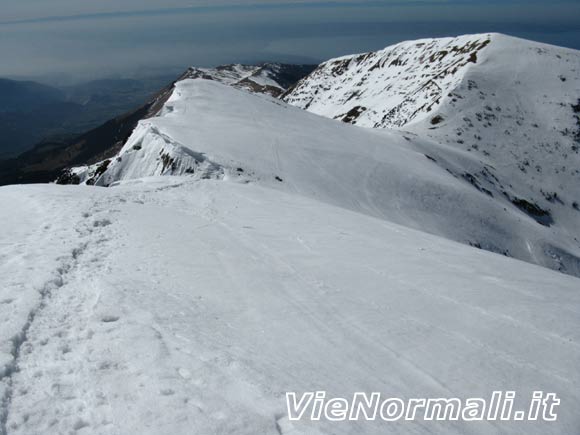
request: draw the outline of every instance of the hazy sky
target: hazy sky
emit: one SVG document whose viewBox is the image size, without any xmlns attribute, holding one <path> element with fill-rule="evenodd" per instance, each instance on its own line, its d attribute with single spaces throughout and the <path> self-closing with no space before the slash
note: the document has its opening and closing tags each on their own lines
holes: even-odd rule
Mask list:
<svg viewBox="0 0 580 435">
<path fill-rule="evenodd" d="M 494 31 L 580 49 L 580 0 L 574 0 L 490 0 L 425 0 L 342 1 L 216 0 L 100 0 L 91 2 L 78 0 L 0 0 L 0 76 L 49 76 L 63 80 L 121 75 L 144 75 L 179 71 L 189 65 L 207 66 L 232 62 L 280 61 L 317 63 L 333 56 L 378 49 L 402 40 Z"/>
</svg>

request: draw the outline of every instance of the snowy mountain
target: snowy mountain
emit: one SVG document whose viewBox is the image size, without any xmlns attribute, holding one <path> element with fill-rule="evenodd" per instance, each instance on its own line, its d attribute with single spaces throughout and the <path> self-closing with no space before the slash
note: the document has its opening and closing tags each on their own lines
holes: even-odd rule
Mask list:
<svg viewBox="0 0 580 435">
<path fill-rule="evenodd" d="M 542 225 L 560 227 L 578 251 L 580 232 L 580 52 L 496 34 L 488 34 L 402 43 L 378 52 L 340 58 L 326 62 L 283 97 L 285 101 L 314 113 L 365 127 L 396 128 L 406 132 L 410 141 L 418 137 L 431 140 L 443 146 L 430 148 L 426 153 L 433 162 L 459 179 L 471 184 L 477 190 L 504 203 L 506 207 L 516 207 Z M 547 246 L 545 252 L 557 263 L 572 252 Z M 441 153 L 441 149 L 455 150 L 451 155 Z"/>
<path fill-rule="evenodd" d="M 266 94 L 277 97 L 284 93 L 291 86 L 314 70 L 316 66 L 306 65 L 294 65 L 274 63 L 266 63 L 258 65 L 248 65 L 234 64 L 219 66 L 215 68 L 200 68 L 192 67 L 179 79 L 201 79 L 212 80 L 252 92 Z"/>
<path fill-rule="evenodd" d="M 455 163 L 455 172 L 471 170 L 480 164 L 477 156 L 402 132 L 357 128 L 313 115 L 266 96 L 251 94 L 214 81 L 200 80 L 184 80 L 177 83 L 175 90 L 158 116 L 141 122 L 117 156 L 91 167 L 76 167 L 74 175 L 91 184 L 110 186 L 120 181 L 158 175 L 190 175 L 197 179 L 239 179 L 303 195 L 492 251 L 580 276 L 580 245 L 564 226 L 540 224 L 503 196 L 489 195 L 475 188 L 469 180 L 441 167 L 435 160 Z"/>
<path fill-rule="evenodd" d="M 496 46 L 491 42 L 500 36 L 493 35 L 469 35 L 455 38 L 432 39 L 404 42 L 380 51 L 332 59 L 322 64 L 310 75 L 299 82 L 283 96 L 284 100 L 296 106 L 324 116 L 367 127 L 384 128 L 400 127 L 425 118 L 440 106 L 461 83 L 471 66 L 485 62 L 485 55 L 491 50 L 485 48 Z"/>
<path fill-rule="evenodd" d="M 578 130 L 578 53 L 494 34 L 409 43 L 361 58 L 341 58 L 333 73 L 326 63 L 282 97 L 298 106 L 311 97 L 313 113 L 274 97 L 291 83 L 292 71 L 272 65 L 191 69 L 144 107 L 90 137 L 92 160 L 68 170 L 65 179 L 82 185 L 0 186 L 0 435 L 63 434 L 347 435 L 352 434 L 574 434 L 580 427 L 580 246 L 576 152 L 572 149 Z M 285 392 L 327 391 L 332 398 L 372 391 L 399 398 L 489 398 L 493 391 L 517 391 L 516 410 L 526 409 L 533 391 L 556 393 L 560 399 L 557 421 L 344 421 L 289 421 Z M 372 66 L 372 78 L 348 103 L 340 98 L 341 91 L 358 84 Z M 391 126 L 370 123 L 374 112 L 381 121 L 393 100 L 398 107 Z M 341 122 L 329 118 L 363 104 L 366 110 Z M 393 67 L 402 78 L 389 80 Z M 114 146 L 97 143 L 115 137 Z M 71 151 L 86 152 L 86 143 Z"/>
<path fill-rule="evenodd" d="M 0 160 L 0 185 L 23 183 L 49 182 L 58 178 L 61 183 L 73 183 L 78 182 L 67 168 L 83 165 L 93 165 L 115 156 L 127 140 L 139 121 L 157 115 L 173 91 L 174 81 L 151 96 L 146 103 L 112 119 L 101 125 L 79 136 L 62 141 L 52 141 L 40 143 L 33 149 L 13 159 L 5 161 Z M 190 68 L 175 81 L 187 78 L 202 78 L 221 82 L 247 91 L 269 95 L 278 95 L 287 89 L 313 70 L 316 66 L 266 63 L 257 66 L 241 65 L 226 65 L 210 69 Z M 82 88 L 70 90 L 75 98 L 85 98 Z M 21 119 L 22 115 L 11 115 L 7 127 L 9 131 L 14 125 L 15 119 Z M 59 119 L 59 112 L 52 110 L 50 115 Z M 11 135 L 5 132 L 5 139 L 10 142 Z M 98 89 L 101 84 L 97 83 L 93 85 Z M 41 116 L 47 117 L 46 113 L 42 111 Z M 115 80 L 112 85 L 120 85 Z M 80 110 L 72 108 L 76 113 Z"/>
</svg>

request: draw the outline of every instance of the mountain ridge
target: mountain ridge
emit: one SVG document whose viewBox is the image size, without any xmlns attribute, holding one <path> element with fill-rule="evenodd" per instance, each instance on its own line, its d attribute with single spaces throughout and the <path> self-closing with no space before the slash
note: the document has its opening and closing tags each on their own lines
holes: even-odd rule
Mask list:
<svg viewBox="0 0 580 435">
<path fill-rule="evenodd" d="M 364 127 L 399 129 L 410 139 L 425 138 L 455 151 L 450 154 L 436 148 L 424 150 L 431 161 L 483 194 L 496 198 L 508 208 L 515 207 L 543 226 L 561 226 L 576 246 L 579 242 L 580 211 L 580 91 L 580 52 L 499 34 L 482 34 L 440 39 L 404 42 L 373 53 L 342 57 L 325 63 L 282 97 L 286 102 L 317 114 Z M 428 89 L 424 84 L 440 83 L 437 92 L 418 96 L 415 91 Z M 549 249 L 549 255 L 556 259 L 569 254 Z M 440 77 L 440 71 L 451 71 L 453 75 Z M 450 55 L 454 47 L 458 55 L 454 57 Z M 446 65 L 441 59 L 452 62 Z M 382 61 L 381 68 L 374 67 Z"/>
<path fill-rule="evenodd" d="M 314 195 L 330 203 L 403 224 L 480 248 L 580 276 L 580 196 L 574 134 L 562 132 L 580 125 L 580 119 L 571 102 L 576 83 L 580 83 L 579 53 L 495 34 L 485 34 L 402 43 L 374 53 L 344 57 L 324 63 L 276 100 L 280 87 L 271 86 L 265 78 L 275 69 L 270 63 L 259 66 L 230 65 L 211 69 L 191 68 L 159 95 L 146 116 L 134 120 L 136 128 L 103 156 L 65 171 L 57 181 L 62 184 L 88 184 L 107 187 L 129 179 L 158 175 L 189 175 L 198 179 L 211 178 L 255 182 L 283 190 L 293 186 L 296 194 Z M 415 114 L 395 130 L 373 124 L 361 131 L 350 129 L 366 125 L 364 116 L 339 117 L 353 128 L 306 115 L 301 104 L 308 100 L 306 110 L 329 117 L 359 103 L 357 97 L 385 106 L 385 101 L 415 108 L 396 112 Z M 528 83 L 538 83 L 548 64 L 553 74 L 549 98 Z M 433 82 L 433 76 L 445 83 L 435 95 L 429 90 L 419 98 L 409 98 L 407 93 Z M 557 118 L 551 128 L 532 125 L 540 115 Z M 343 153 L 360 166 L 337 163 L 336 153 Z M 334 181 L 312 175 L 321 170 L 325 173 L 341 172 Z M 389 160 L 389 152 L 408 162 L 399 167 Z M 375 114 L 380 122 L 390 112 L 371 109 L 366 114 Z M 245 98 L 226 89 L 265 95 Z M 352 90 L 353 84 L 370 92 L 372 98 Z M 538 104 L 550 108 L 550 113 L 536 113 Z M 304 153 L 298 165 L 292 146 Z M 568 140 L 569 153 L 562 148 L 561 140 Z M 407 147 L 415 155 L 397 154 Z M 199 95 L 205 105 L 200 106 L 194 95 Z M 336 138 L 333 151 L 328 138 Z M 411 174 L 417 179 L 412 182 L 405 179 Z M 524 108 L 521 103 L 524 99 L 531 102 Z M 229 105 L 240 113 L 232 114 Z M 288 103 L 299 106 L 294 111 Z"/>
<path fill-rule="evenodd" d="M 63 183 L 76 182 L 67 169 L 75 166 L 98 163 L 112 157 L 118 152 L 137 125 L 138 121 L 156 115 L 171 94 L 175 82 L 190 77 L 203 74 L 205 78 L 216 80 L 226 80 L 229 84 L 255 92 L 278 96 L 286 87 L 312 70 L 315 66 L 303 65 L 291 65 L 275 63 L 264 63 L 257 65 L 246 65 L 234 64 L 213 68 L 190 68 L 168 85 L 157 92 L 144 104 L 116 117 L 81 135 L 61 140 L 43 141 L 32 149 L 23 153 L 17 157 L 0 161 L 0 185 L 23 183 L 51 182 L 58 178 Z M 264 75 L 269 82 L 260 85 L 264 78 L 260 75 Z M 234 74 L 223 74 L 229 70 Z M 239 69 L 237 76 L 235 70 Z"/>
<path fill-rule="evenodd" d="M 575 275 L 580 275 L 580 245 L 566 235 L 567 229 L 558 223 L 550 226 L 542 225 L 505 199 L 479 191 L 465 178 L 443 168 L 432 156 L 454 163 L 457 173 L 479 166 L 475 156 L 426 139 L 393 130 L 358 128 L 322 118 L 276 100 L 251 94 L 214 81 L 187 79 L 178 83 L 160 115 L 141 122 L 123 148 L 114 158 L 93 166 L 75 168 L 73 175 L 84 183 L 108 186 L 148 176 L 171 175 L 188 175 L 198 180 L 210 179 L 257 184 L 306 196 L 501 254 L 510 256 Z"/>
</svg>

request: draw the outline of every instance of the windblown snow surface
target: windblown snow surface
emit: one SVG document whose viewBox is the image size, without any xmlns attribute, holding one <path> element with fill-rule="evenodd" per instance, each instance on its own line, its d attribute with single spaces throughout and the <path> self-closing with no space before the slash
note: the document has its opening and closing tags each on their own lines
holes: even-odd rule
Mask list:
<svg viewBox="0 0 580 435">
<path fill-rule="evenodd" d="M 580 432 L 580 296 L 577 263 L 579 248 L 573 227 L 538 222 L 504 195 L 490 195 L 458 172 L 480 164 L 481 156 L 414 132 L 359 128 L 323 118 L 264 95 L 253 95 L 216 82 L 196 79 L 180 81 L 158 117 L 142 120 L 118 156 L 100 164 L 95 186 L 9 186 L 0 188 L 0 387 L 0 435 L 71 434 L 383 434 L 387 433 L 526 434 L 574 434 Z M 318 390 L 346 398 L 357 392 L 380 392 L 389 397 L 489 397 L 494 390 L 514 390 L 524 399 L 536 390 L 557 393 L 561 400 L 557 422 L 370 422 L 288 421 L 285 393 Z M 518 260 L 471 247 L 468 243 L 524 260 Z"/>
<path fill-rule="evenodd" d="M 173 177 L 138 179 L 107 189 L 93 187 L 19 186 L 0 188 L 2 236 L 0 271 L 1 366 L 3 402 L 0 432 L 10 434 L 313 434 L 456 433 L 573 434 L 580 428 L 579 279 L 469 247 L 322 202 L 249 183 Z M 347 396 L 356 391 L 378 391 L 395 397 L 486 397 L 494 390 L 515 389 L 523 398 L 536 389 L 557 392 L 561 399 L 557 423 L 367 422 L 289 422 L 283 393 L 319 390 Z"/>
</svg>

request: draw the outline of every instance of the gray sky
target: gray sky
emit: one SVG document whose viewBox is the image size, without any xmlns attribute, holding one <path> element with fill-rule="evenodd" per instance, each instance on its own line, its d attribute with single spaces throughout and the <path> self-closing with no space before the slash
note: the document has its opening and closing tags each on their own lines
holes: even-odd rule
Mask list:
<svg viewBox="0 0 580 435">
<path fill-rule="evenodd" d="M 333 56 L 378 49 L 402 40 L 494 31 L 580 49 L 580 0 L 526 0 L 438 0 L 416 1 L 406 0 L 360 1 L 199 0 L 102 0 L 91 2 L 75 0 L 0 0 L 0 76 L 54 77 L 63 80 L 121 75 L 126 76 L 176 72 L 190 65 L 206 66 L 232 62 L 278 61 L 315 63 Z"/>
</svg>

